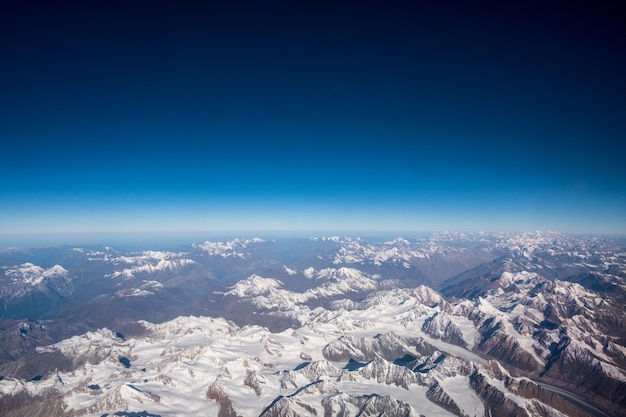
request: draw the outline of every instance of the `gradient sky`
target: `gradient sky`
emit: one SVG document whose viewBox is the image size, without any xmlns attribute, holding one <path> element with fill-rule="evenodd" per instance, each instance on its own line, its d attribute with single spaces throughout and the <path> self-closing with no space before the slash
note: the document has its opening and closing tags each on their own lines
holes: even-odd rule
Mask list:
<svg viewBox="0 0 626 417">
<path fill-rule="evenodd" d="M 256 2 L 92 1 L 75 2 L 14 2 L 3 5 L 0 14 L 0 233 L 91 232 L 201 230 L 454 230 L 517 231 L 543 229 L 567 232 L 626 234 L 626 19 L 622 10 L 593 2 L 510 1 L 484 2 L 328 2 L 312 1 Z"/>
</svg>

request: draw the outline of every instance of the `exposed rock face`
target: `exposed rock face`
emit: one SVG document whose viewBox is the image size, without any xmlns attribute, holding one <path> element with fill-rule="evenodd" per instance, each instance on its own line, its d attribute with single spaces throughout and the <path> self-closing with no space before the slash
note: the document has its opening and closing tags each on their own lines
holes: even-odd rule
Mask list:
<svg viewBox="0 0 626 417">
<path fill-rule="evenodd" d="M 505 417 L 509 416 L 514 417 L 532 417 L 526 410 L 506 397 L 504 393 L 489 383 L 487 377 L 476 370 L 470 377 L 470 383 L 475 392 L 485 401 L 485 407 L 486 413 L 494 417 Z"/>
<path fill-rule="evenodd" d="M 300 372 L 308 378 L 311 382 L 316 381 L 322 379 L 330 378 L 334 378 L 338 377 L 340 372 L 339 369 L 327 361 L 323 360 L 311 363 L 300 370 Z"/>
<path fill-rule="evenodd" d="M 4 417 L 21 417 L 25 416 L 42 417 L 75 417 L 77 414 L 72 410 L 68 410 L 56 391 L 49 390 L 34 396 L 22 391 L 9 395 L 4 395 L 0 396 L 0 414 Z"/>
<path fill-rule="evenodd" d="M 316 415 L 317 411 L 315 407 L 307 402 L 307 396 L 317 396 L 320 394 L 333 394 L 337 392 L 334 383 L 321 380 L 313 382 L 298 389 L 290 395 L 285 396 L 281 395 L 276 398 L 260 415 L 266 417 L 283 417 L 281 416 L 298 417 L 304 415 Z"/>
<path fill-rule="evenodd" d="M 617 348 L 610 344 L 617 340 L 623 340 L 626 313 L 613 305 L 616 299 L 610 297 L 606 298 L 595 292 L 576 283 L 557 281 L 547 281 L 538 274 L 523 272 L 517 273 L 504 272 L 498 282 L 499 288 L 491 289 L 476 301 L 474 311 L 465 310 L 465 314 L 474 322 L 481 336 L 480 342 L 474 347 L 484 355 L 497 359 L 510 368 L 568 389 L 575 388 L 577 393 L 608 410 L 626 408 L 626 383 L 624 346 Z"/>
<path fill-rule="evenodd" d="M 394 416 L 403 417 L 414 417 L 416 414 L 409 405 L 395 399 L 389 396 L 384 396 L 373 395 L 369 396 L 358 397 L 361 400 L 356 403 L 360 407 L 360 414 L 364 416 L 371 416 L 390 417 Z"/>
<path fill-rule="evenodd" d="M 543 369 L 543 364 L 539 363 L 533 355 L 522 348 L 517 340 L 502 329 L 501 322 L 496 319 L 487 319 L 479 329 L 483 337 L 476 347 L 476 349 L 491 357 L 498 359 L 515 367 L 530 373 L 540 373 Z"/>
<path fill-rule="evenodd" d="M 410 352 L 407 346 L 407 341 L 397 337 L 392 333 L 388 333 L 377 338 L 359 338 L 352 336 L 345 336 L 336 341 L 329 343 L 323 350 L 323 354 L 326 359 L 333 361 L 342 361 L 350 359 L 365 362 L 372 360 L 378 357 L 390 359 L 401 357 Z"/>
<path fill-rule="evenodd" d="M 219 410 L 218 417 L 239 417 L 235 411 L 233 407 L 232 403 L 230 399 L 221 386 L 218 380 L 217 380 L 209 386 L 207 390 L 206 396 L 210 399 L 216 401 L 219 406 Z"/>
<path fill-rule="evenodd" d="M 279 382 L 280 380 L 281 389 L 298 389 L 298 383 L 296 382 L 297 374 L 295 371 L 289 370 L 285 370 L 287 371 L 280 372 Z"/>
<path fill-rule="evenodd" d="M 248 386 L 253 389 L 256 395 L 259 396 L 262 394 L 262 387 L 265 383 L 265 378 L 259 373 L 255 371 L 248 371 L 244 384 Z"/>
<path fill-rule="evenodd" d="M 586 393 L 604 398 L 603 405 L 610 410 L 626 410 L 626 379 L 621 380 L 609 377 L 606 370 L 601 361 L 591 356 L 578 346 L 572 346 L 566 337 L 555 348 L 555 352 L 547 366 L 543 376 L 559 381 L 568 381 L 571 385 L 583 389 Z"/>
<path fill-rule="evenodd" d="M 302 409 L 306 410 L 307 414 L 311 414 L 312 409 L 306 409 L 308 408 L 305 403 L 303 408 L 302 403 L 296 399 L 284 397 L 281 397 L 262 413 L 260 417 L 299 417 L 303 415 Z"/>
<path fill-rule="evenodd" d="M 326 397 L 322 402 L 325 412 L 324 416 L 342 416 L 346 417 L 356 415 L 361 416 L 396 417 L 420 417 L 409 405 L 388 396 L 371 395 L 363 396 L 352 396 L 345 394 L 337 394 L 337 395 Z M 355 406 L 358 410 L 356 414 L 351 411 Z"/>
<path fill-rule="evenodd" d="M 436 382 L 427 390 L 426 395 L 428 399 L 441 407 L 460 417 L 465 417 L 467 416 L 459 407 L 449 396 L 441 387 L 438 382 Z"/>
<path fill-rule="evenodd" d="M 508 390 L 525 398 L 532 399 L 536 399 L 556 410 L 570 417 L 583 417 L 588 415 L 587 412 L 577 407 L 557 393 L 546 389 L 535 383 L 527 379 L 520 380 L 508 377 L 505 380 L 505 385 Z M 534 406 L 539 407 L 541 415 L 550 415 L 550 410 L 536 402 Z"/>
<path fill-rule="evenodd" d="M 380 383 L 384 383 L 388 385 L 393 384 L 408 389 L 410 384 L 417 384 L 422 382 L 419 375 L 402 366 L 394 365 L 382 359 L 378 358 L 368 363 L 368 364 L 357 371 L 359 375 L 367 379 L 373 379 Z"/>
<path fill-rule="evenodd" d="M 459 346 L 466 347 L 467 345 L 459 328 L 447 317 L 442 317 L 439 313 L 435 313 L 433 316 L 428 318 L 424 323 L 422 327 L 422 331 L 436 338 Z"/>
</svg>

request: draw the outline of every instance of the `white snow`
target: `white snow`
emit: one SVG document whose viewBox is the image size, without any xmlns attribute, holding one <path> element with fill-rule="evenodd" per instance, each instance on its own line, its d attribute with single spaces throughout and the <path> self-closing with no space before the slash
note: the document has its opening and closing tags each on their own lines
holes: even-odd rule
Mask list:
<svg viewBox="0 0 626 417">
<path fill-rule="evenodd" d="M 439 380 L 439 383 L 442 388 L 459 407 L 462 410 L 470 417 L 482 417 L 484 414 L 484 404 L 471 387 L 467 379 L 460 375 L 450 377 Z"/>
<path fill-rule="evenodd" d="M 292 276 L 297 274 L 297 271 L 294 270 L 287 267 L 288 266 L 283 266 L 283 270 L 289 275 Z"/>
<path fill-rule="evenodd" d="M 205 252 L 211 256 L 218 256 L 224 258 L 244 258 L 249 254 L 248 250 L 254 245 L 260 244 L 265 242 L 263 239 L 257 238 L 251 239 L 235 239 L 231 241 L 219 242 L 214 242 L 208 241 L 198 244 L 194 244 L 193 246 Z"/>
<path fill-rule="evenodd" d="M 153 274 L 162 271 L 171 271 L 183 268 L 187 266 L 197 263 L 191 259 L 186 258 L 187 254 L 183 253 L 159 251 L 145 251 L 133 256 L 106 257 L 106 260 L 116 266 L 122 264 L 132 265 L 131 267 L 122 269 L 105 275 L 105 278 L 117 279 L 115 278 L 131 279 L 135 278 L 137 274 Z"/>
<path fill-rule="evenodd" d="M 7 270 L 5 274 L 8 278 L 9 276 L 13 282 L 21 282 L 32 285 L 36 285 L 41 283 L 47 278 L 56 276 L 66 278 L 68 275 L 68 271 L 59 265 L 55 265 L 49 268 L 45 268 L 31 263 L 25 263 L 19 266 L 15 266 Z"/>
</svg>

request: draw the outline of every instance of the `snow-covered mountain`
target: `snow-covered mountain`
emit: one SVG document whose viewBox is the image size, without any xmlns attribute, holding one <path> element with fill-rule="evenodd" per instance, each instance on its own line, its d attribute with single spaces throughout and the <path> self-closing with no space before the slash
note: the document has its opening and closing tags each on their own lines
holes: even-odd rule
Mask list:
<svg viewBox="0 0 626 417">
<path fill-rule="evenodd" d="M 129 338 L 106 329 L 80 335 L 40 349 L 41 354 L 60 353 L 69 363 L 69 367 L 29 381 L 4 378 L 0 383 L 0 390 L 6 394 L 26 394 L 45 399 L 51 397 L 63 399 L 50 414 L 99 416 L 120 411 L 147 411 L 156 415 L 185 415 L 203 413 L 218 415 L 228 409 L 238 415 L 322 415 L 328 412 L 349 415 L 359 412 L 394 415 L 484 415 L 485 409 L 480 391 L 471 390 L 472 378 L 482 374 L 503 394 L 522 402 L 524 398 L 499 385 L 487 366 L 473 361 L 471 353 L 458 350 L 450 353 L 429 343 L 414 327 L 403 324 L 397 319 L 410 313 L 420 302 L 417 298 L 401 305 L 377 305 L 364 310 L 340 310 L 333 316 L 319 313 L 304 326 L 275 333 L 257 326 L 239 327 L 227 320 L 204 317 L 182 317 L 161 324 L 141 323 L 144 329 L 142 336 Z M 373 315 L 377 313 L 368 326 L 353 326 L 353 331 L 346 335 L 349 322 L 362 322 L 364 317 Z M 550 405 L 539 403 L 547 410 L 552 410 Z"/>
<path fill-rule="evenodd" d="M 104 275 L 107 278 L 132 279 L 139 275 L 154 274 L 163 271 L 170 271 L 182 268 L 195 263 L 193 260 L 185 258 L 186 254 L 160 251 L 146 251 L 130 256 L 121 256 L 113 258 L 107 258 L 108 261 L 117 267 L 121 268 L 112 273 Z"/>
<path fill-rule="evenodd" d="M 27 262 L 22 264 L 12 266 L 4 269 L 4 277 L 0 276 L 0 298 L 3 311 L 15 309 L 18 314 L 25 315 L 32 313 L 38 313 L 41 309 L 60 304 L 72 295 L 74 287 L 69 271 L 57 264 L 47 268 Z"/>
<path fill-rule="evenodd" d="M 217 242 L 206 241 L 202 243 L 192 245 L 192 247 L 201 250 L 211 256 L 218 256 L 223 258 L 227 258 L 231 257 L 236 258 L 243 258 L 251 255 L 250 250 L 256 245 L 265 243 L 264 239 L 256 238 L 251 239 L 235 239 L 231 241 Z"/>
<path fill-rule="evenodd" d="M 201 243 L 166 251 L 123 252 L 109 247 L 0 252 L 4 320 L 0 321 L 0 415 L 92 416 L 113 415 L 162 416 L 203 415 L 234 416 L 381 416 L 622 416 L 626 407 L 626 244 L 620 240 L 536 232 L 517 235 L 458 234 L 446 233 L 423 237 L 373 240 L 341 237 L 278 241 L 257 239 Z M 22 316 L 18 307 L 28 310 L 35 299 L 45 300 L 36 314 Z"/>
</svg>

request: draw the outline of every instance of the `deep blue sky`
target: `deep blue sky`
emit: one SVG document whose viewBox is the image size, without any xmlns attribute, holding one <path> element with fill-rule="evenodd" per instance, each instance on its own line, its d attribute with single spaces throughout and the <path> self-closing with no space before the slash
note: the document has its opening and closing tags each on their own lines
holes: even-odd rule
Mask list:
<svg viewBox="0 0 626 417">
<path fill-rule="evenodd" d="M 104 1 L 3 4 L 0 14 L 0 233 L 160 230 L 385 230 L 551 230 L 588 233 L 626 233 L 626 18 L 618 8 L 587 2 L 514 1 L 480 2 L 322 2 L 316 1 L 244 2 Z"/>
</svg>

